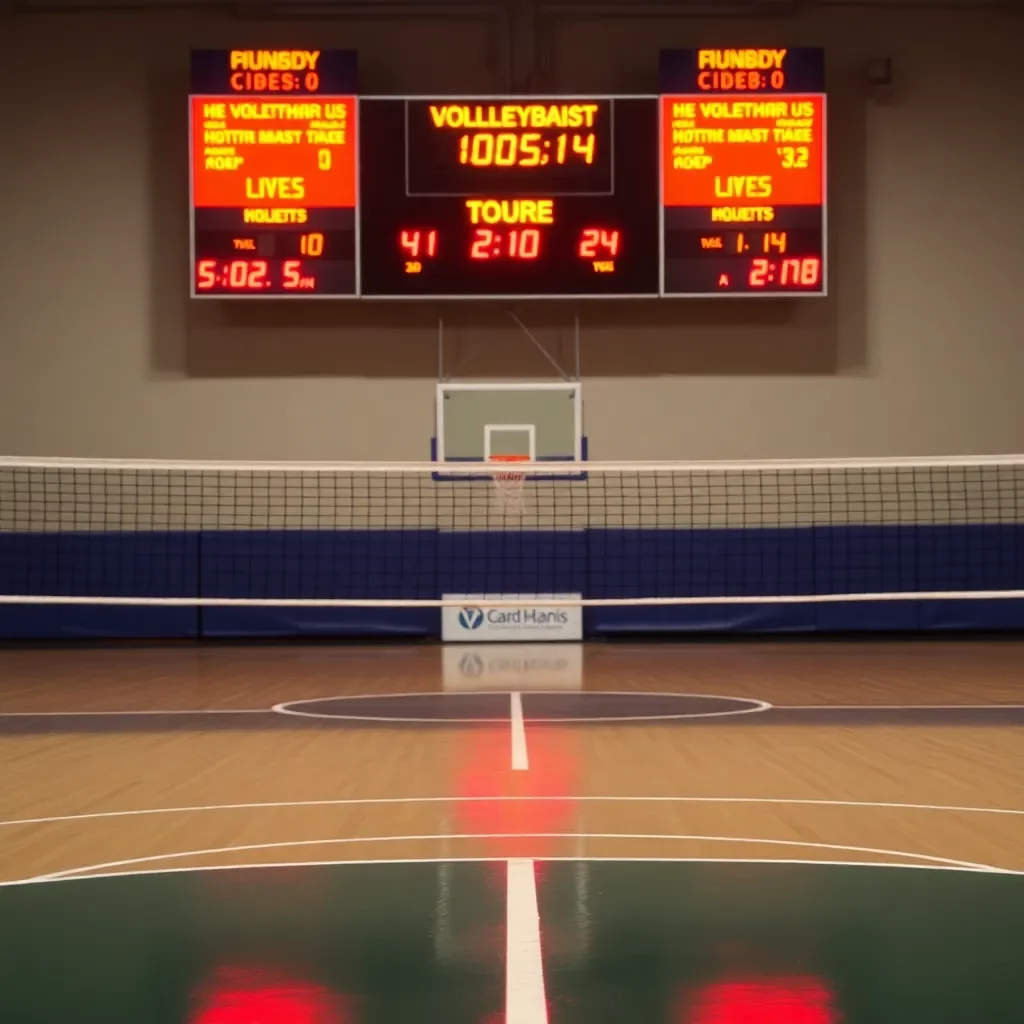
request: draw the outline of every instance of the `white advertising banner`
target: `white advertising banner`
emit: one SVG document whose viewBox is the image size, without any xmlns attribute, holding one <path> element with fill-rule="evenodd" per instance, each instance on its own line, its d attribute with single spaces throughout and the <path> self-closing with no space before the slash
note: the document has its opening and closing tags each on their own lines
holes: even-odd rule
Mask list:
<svg viewBox="0 0 1024 1024">
<path fill-rule="evenodd" d="M 544 604 L 544 600 L 581 600 L 581 594 L 511 595 L 487 595 L 491 600 L 536 600 L 536 604 L 517 607 L 484 607 L 475 603 L 484 599 L 482 595 L 444 594 L 443 599 L 464 602 L 464 604 L 442 607 L 442 640 L 446 642 L 476 642 L 569 641 L 582 640 L 582 607 L 554 607 Z"/>
<path fill-rule="evenodd" d="M 520 691 L 577 691 L 583 688 L 583 653 L 581 644 L 567 643 L 528 643 L 524 644 L 463 644 L 442 647 L 443 684 L 447 692 Z"/>
</svg>

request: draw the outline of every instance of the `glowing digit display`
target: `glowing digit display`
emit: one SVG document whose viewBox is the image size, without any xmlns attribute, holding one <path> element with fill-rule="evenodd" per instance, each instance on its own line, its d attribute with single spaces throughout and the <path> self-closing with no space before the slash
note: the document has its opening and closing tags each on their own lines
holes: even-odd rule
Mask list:
<svg viewBox="0 0 1024 1024">
<path fill-rule="evenodd" d="M 824 59 L 821 49 L 775 47 L 709 48 L 662 52 L 659 96 L 358 97 L 354 52 L 313 49 L 240 49 L 193 52 L 190 99 L 191 294 L 195 297 L 486 298 L 682 297 L 712 295 L 824 295 L 827 288 Z"/>
<path fill-rule="evenodd" d="M 662 54 L 661 157 L 664 252 L 662 290 L 665 295 L 752 293 L 825 294 L 825 125 L 824 64 L 821 50 L 766 48 L 671 51 Z"/>
<path fill-rule="evenodd" d="M 516 100 L 372 98 L 360 101 L 360 158 L 361 288 L 365 297 L 657 296 L 659 257 L 657 177 L 657 104 L 653 97 L 531 98 Z M 396 136 L 404 140 L 404 153 L 392 143 Z"/>
<path fill-rule="evenodd" d="M 571 134 L 561 133 L 553 135 L 536 132 L 501 132 L 497 133 L 484 131 L 461 135 L 458 142 L 458 162 L 476 167 L 542 167 L 552 163 L 556 166 L 564 165 L 569 161 L 578 159 L 587 165 L 594 164 L 598 138 L 594 132 Z"/>
</svg>

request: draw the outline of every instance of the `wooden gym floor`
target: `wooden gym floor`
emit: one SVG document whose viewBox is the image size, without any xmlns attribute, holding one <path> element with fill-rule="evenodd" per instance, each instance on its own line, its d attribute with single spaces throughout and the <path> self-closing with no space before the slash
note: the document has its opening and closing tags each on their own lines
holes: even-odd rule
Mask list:
<svg viewBox="0 0 1024 1024">
<path fill-rule="evenodd" d="M 1024 643 L 1009 641 L 616 644 L 517 649 L 512 645 L 453 649 L 424 646 L 135 646 L 0 649 L 0 894 L 62 889 L 23 882 L 273 864 L 509 861 L 509 886 L 514 865 L 548 860 L 869 864 L 991 873 L 1024 872 Z M 507 1024 L 541 1019 L 506 1005 Z M 1012 934 L 1024 956 L 1024 928 Z M 573 665 L 580 669 L 581 691 L 571 681 Z M 463 675 L 453 687 L 453 656 Z"/>
<path fill-rule="evenodd" d="M 511 771 L 513 733 L 507 696 L 475 697 L 445 692 L 440 647 L 210 646 L 0 650 L 0 822 L 30 821 L 4 827 L 0 879 L 15 880 L 125 860 L 146 868 L 291 860 L 501 855 L 507 845 L 513 855 L 684 856 L 972 862 L 1024 871 L 1024 817 L 946 808 L 1024 809 L 1024 645 L 1015 642 L 586 645 L 582 650 L 583 693 L 523 702 L 526 771 Z M 573 839 L 494 840 L 449 837 L 489 832 L 573 832 Z M 324 716 L 362 714 L 375 720 L 275 714 L 273 706 L 317 698 L 326 701 L 292 707 Z M 559 800 L 451 801 L 475 796 L 565 798 Z M 642 694 L 716 695 L 716 700 L 650 698 Z M 402 696 L 372 702 L 328 699 L 366 694 Z M 545 688 L 543 663 L 530 689 Z M 716 839 L 643 838 L 699 834 Z M 507 645 L 487 648 L 504 658 Z"/>
</svg>

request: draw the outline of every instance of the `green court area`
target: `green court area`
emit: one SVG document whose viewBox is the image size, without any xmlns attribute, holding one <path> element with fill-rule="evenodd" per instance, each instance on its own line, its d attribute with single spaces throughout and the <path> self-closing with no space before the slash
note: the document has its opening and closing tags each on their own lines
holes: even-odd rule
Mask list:
<svg viewBox="0 0 1024 1024">
<path fill-rule="evenodd" d="M 543 1024 L 506 1010 L 506 988 L 524 981 L 506 974 L 506 952 L 515 940 L 505 861 L 345 864 L 187 871 L 0 887 L 0 1020 L 14 1022 L 95 1022 L 125 1024 Z M 941 1024 L 1003 1024 L 1024 1019 L 1024 876 L 1000 873 L 817 864 L 632 861 L 538 861 L 535 867 L 542 951 L 542 978 L 551 1024 Z"/>
</svg>

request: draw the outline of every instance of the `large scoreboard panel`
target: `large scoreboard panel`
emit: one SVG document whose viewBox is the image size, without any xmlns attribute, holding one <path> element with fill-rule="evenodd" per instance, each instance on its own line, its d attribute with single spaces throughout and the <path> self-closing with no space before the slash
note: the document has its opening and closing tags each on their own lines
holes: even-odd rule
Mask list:
<svg viewBox="0 0 1024 1024">
<path fill-rule="evenodd" d="M 297 297 L 407 299 L 696 297 L 714 295 L 826 294 L 825 63 L 821 49 L 668 50 L 661 56 L 661 96 L 402 97 L 357 96 L 355 53 L 323 50 L 201 50 L 192 55 L 190 116 L 193 297 Z"/>
<path fill-rule="evenodd" d="M 658 202 L 655 188 L 657 111 L 650 98 L 582 97 L 478 98 L 367 98 L 360 102 L 361 148 L 362 295 L 369 297 L 528 297 L 658 296 Z"/>
<path fill-rule="evenodd" d="M 355 53 L 348 51 L 287 50 L 194 51 L 192 55 L 190 109 L 192 248 L 192 296 L 260 296 L 279 295 L 353 297 L 359 294 L 357 240 L 357 160 L 358 138 Z"/>
<path fill-rule="evenodd" d="M 663 249 L 661 295 L 669 296 L 793 294 L 822 295 L 826 290 L 825 112 L 823 50 L 817 49 L 710 49 L 665 51 L 661 60 L 661 173 Z"/>
</svg>

